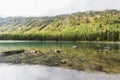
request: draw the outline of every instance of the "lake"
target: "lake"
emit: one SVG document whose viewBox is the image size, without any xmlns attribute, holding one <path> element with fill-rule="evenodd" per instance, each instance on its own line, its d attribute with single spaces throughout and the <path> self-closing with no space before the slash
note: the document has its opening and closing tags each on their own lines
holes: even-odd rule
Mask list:
<svg viewBox="0 0 120 80">
<path fill-rule="evenodd" d="M 4 64 L 0 64 L 0 80 L 120 80 L 120 74 L 113 74 L 99 73 L 101 72 L 95 73 L 87 72 L 72 70 L 66 69 L 55 67 L 40 66 L 38 65 L 18 65 Z"/>
<path fill-rule="evenodd" d="M 58 41 L 60 42 L 52 41 L 0 41 L 0 52 L 5 51 L 13 50 L 20 49 L 39 49 L 43 48 L 47 49 L 52 48 L 64 48 L 62 49 L 68 48 L 72 48 L 72 46 L 78 46 L 82 49 L 84 49 L 88 48 L 86 49 L 90 48 L 88 49 L 99 50 L 105 50 L 105 48 L 110 47 L 112 51 L 116 51 L 113 53 L 118 53 L 120 50 L 120 44 L 114 43 L 100 43 L 86 42 L 66 42 L 68 41 L 64 42 L 65 41 L 62 42 Z"/>
<path fill-rule="evenodd" d="M 0 80 L 120 80 L 120 44 L 118 43 L 105 43 L 85 42 L 67 42 L 45 41 L 0 41 L 0 52 L 15 50 L 23 49 L 28 50 L 39 50 L 43 52 L 43 54 L 42 55 L 35 53 L 37 54 L 22 54 L 0 57 L 0 61 L 3 62 L 7 62 L 7 63 L 0 64 Z M 62 52 L 58 54 L 55 53 L 54 50 L 61 50 Z M 8 62 L 15 62 L 18 64 L 9 64 Z M 77 46 L 79 48 L 73 48 L 73 46 Z M 118 73 L 116 74 L 110 74 L 112 73 Z M 62 64 L 61 61 L 61 60 L 63 60 Z M 32 64 L 33 65 L 28 65 L 28 64 Z M 42 66 L 42 65 L 46 65 L 47 66 Z M 52 67 L 50 66 L 53 65 Z M 65 60 L 65 64 L 64 62 Z"/>
</svg>

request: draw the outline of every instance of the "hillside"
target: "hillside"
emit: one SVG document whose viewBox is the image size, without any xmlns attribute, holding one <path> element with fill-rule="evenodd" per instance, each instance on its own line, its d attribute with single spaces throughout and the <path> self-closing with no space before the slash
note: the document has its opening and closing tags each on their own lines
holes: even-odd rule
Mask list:
<svg viewBox="0 0 120 80">
<path fill-rule="evenodd" d="M 105 11 L 91 11 L 74 13 L 69 15 L 61 15 L 53 17 L 16 17 L 0 18 L 0 39 L 9 40 L 13 39 L 14 40 L 70 40 L 74 41 L 73 40 L 98 41 L 120 41 L 120 11 L 116 10 L 107 10 Z"/>
</svg>

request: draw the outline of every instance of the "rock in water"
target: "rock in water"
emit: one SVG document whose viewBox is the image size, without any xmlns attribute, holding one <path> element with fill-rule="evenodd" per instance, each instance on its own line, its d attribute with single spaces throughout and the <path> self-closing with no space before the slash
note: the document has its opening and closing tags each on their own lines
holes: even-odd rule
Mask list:
<svg viewBox="0 0 120 80">
<path fill-rule="evenodd" d="M 111 47 L 104 47 L 104 51 L 105 49 L 106 51 L 111 49 L 109 48 Z"/>
<path fill-rule="evenodd" d="M 74 49 L 78 48 L 78 46 L 73 46 Z"/>
<path fill-rule="evenodd" d="M 65 59 L 61 60 L 60 59 L 60 63 L 65 64 L 67 63 L 67 60 Z"/>
<path fill-rule="evenodd" d="M 63 51 L 59 50 L 54 50 L 55 53 L 61 53 Z"/>
<path fill-rule="evenodd" d="M 37 53 L 37 50 L 31 50 L 33 51 L 29 51 L 32 53 Z"/>
<path fill-rule="evenodd" d="M 103 70 L 103 66 L 99 65 L 92 65 L 91 68 L 92 70 L 101 71 Z"/>
</svg>

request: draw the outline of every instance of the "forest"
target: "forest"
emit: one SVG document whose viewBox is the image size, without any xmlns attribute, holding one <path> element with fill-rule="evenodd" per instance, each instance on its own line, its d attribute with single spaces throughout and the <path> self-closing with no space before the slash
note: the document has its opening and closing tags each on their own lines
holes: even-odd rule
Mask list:
<svg viewBox="0 0 120 80">
<path fill-rule="evenodd" d="M 104 11 L 92 11 L 80 12 L 64 15 L 60 15 L 48 17 L 14 17 L 0 18 L 0 40 L 40 40 L 44 41 L 46 40 L 65 41 L 120 41 L 120 11 L 118 10 L 108 10 Z"/>
</svg>

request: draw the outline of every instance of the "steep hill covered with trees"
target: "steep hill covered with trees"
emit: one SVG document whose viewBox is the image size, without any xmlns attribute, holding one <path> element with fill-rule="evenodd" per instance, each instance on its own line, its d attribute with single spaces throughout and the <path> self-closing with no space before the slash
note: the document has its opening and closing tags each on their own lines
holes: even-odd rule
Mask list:
<svg viewBox="0 0 120 80">
<path fill-rule="evenodd" d="M 78 40 L 85 41 L 120 41 L 120 11 L 116 10 L 107 10 L 105 11 L 94 11 L 80 12 L 67 15 L 62 15 L 51 17 L 16 17 L 0 18 L 0 39 L 3 40 L 53 40 L 74 41 Z"/>
</svg>

